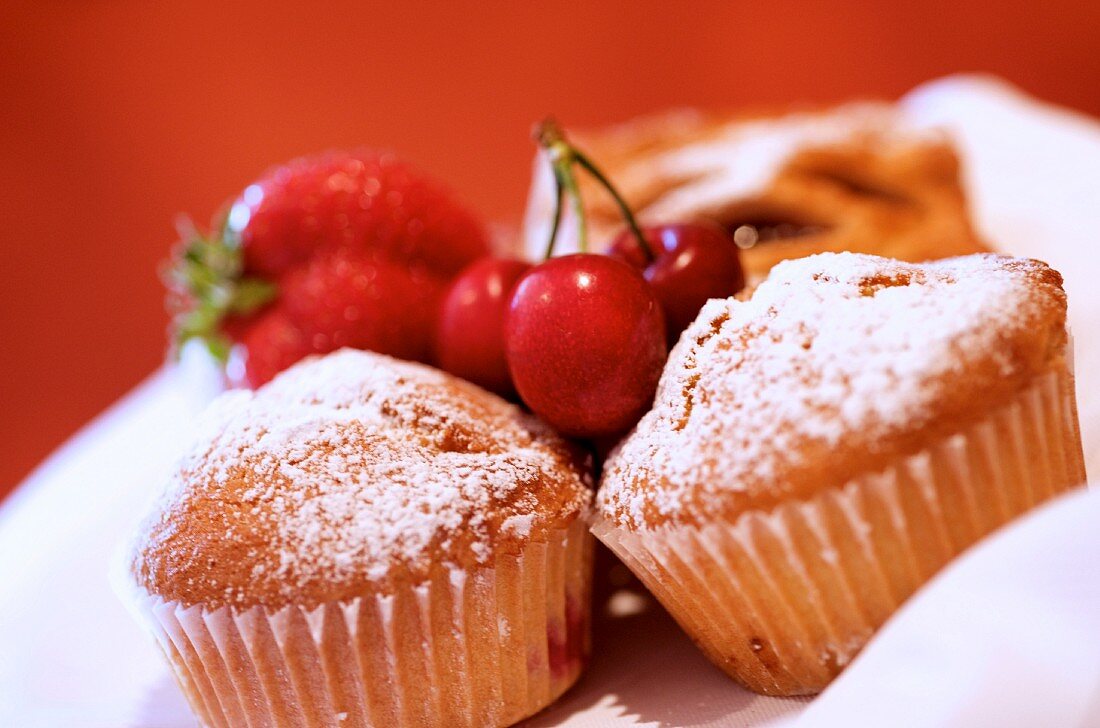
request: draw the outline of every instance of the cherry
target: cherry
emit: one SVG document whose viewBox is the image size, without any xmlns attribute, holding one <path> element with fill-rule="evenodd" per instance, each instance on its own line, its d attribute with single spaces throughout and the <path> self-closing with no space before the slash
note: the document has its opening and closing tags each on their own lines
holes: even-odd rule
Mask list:
<svg viewBox="0 0 1100 728">
<path fill-rule="evenodd" d="M 441 304 L 435 339 L 436 364 L 441 368 L 506 397 L 514 395 L 514 391 L 505 356 L 503 327 L 511 292 L 517 280 L 532 267 L 529 263 L 510 259 L 486 258 L 468 265 L 452 283 Z"/>
<path fill-rule="evenodd" d="M 636 231 L 628 228 L 618 235 L 610 246 L 608 253 L 641 270 L 661 303 L 666 319 L 669 344 L 674 344 L 680 334 L 695 318 L 708 299 L 730 297 L 744 287 L 745 279 L 736 245 L 724 229 L 713 223 L 678 223 L 644 227 Z M 639 232 L 655 256 L 651 258 L 638 242 Z"/>
<path fill-rule="evenodd" d="M 523 402 L 565 436 L 596 437 L 620 433 L 631 427 L 650 405 L 667 354 L 664 316 L 656 296 L 637 269 L 611 257 L 581 253 L 548 260 L 525 273 L 514 288 L 505 321 L 505 351 L 512 380 Z"/>
</svg>

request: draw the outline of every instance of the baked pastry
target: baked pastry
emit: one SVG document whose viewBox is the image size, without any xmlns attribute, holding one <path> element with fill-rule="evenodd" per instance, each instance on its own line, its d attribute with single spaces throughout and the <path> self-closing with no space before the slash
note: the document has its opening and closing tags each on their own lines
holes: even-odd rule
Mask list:
<svg viewBox="0 0 1100 728">
<path fill-rule="evenodd" d="M 984 535 L 1037 504 L 1085 481 L 1065 324 L 1066 302 L 1059 274 L 1041 262 L 984 254 L 919 265 L 848 253 L 824 254 L 778 264 L 748 300 L 711 300 L 672 351 L 652 409 L 608 459 L 602 479 L 594 531 L 642 580 L 716 664 L 753 691 L 777 696 L 819 692 L 844 667 L 898 606 L 945 563 Z"/>
<path fill-rule="evenodd" d="M 965 197 L 960 185 L 958 159 L 948 138 L 932 130 L 913 128 L 891 104 L 864 102 L 824 110 L 767 117 L 748 117 L 675 111 L 576 137 L 578 145 L 603 168 L 645 224 L 708 219 L 727 227 L 743 250 L 743 263 L 751 279 L 761 277 L 779 260 L 830 251 L 855 251 L 917 261 L 985 251 L 969 222 Z M 545 249 L 553 206 L 553 180 L 542 159 L 536 166 L 523 234 L 529 255 L 538 256 Z M 608 244 L 623 225 L 618 209 L 607 195 L 586 179 L 585 198 L 591 241 Z"/>
<path fill-rule="evenodd" d="M 208 414 L 203 433 L 181 463 L 161 503 L 138 537 L 128 565 L 129 599 L 160 645 L 195 713 L 205 726 L 505 726 L 548 705 L 577 679 L 587 656 L 592 544 L 584 517 L 591 501 L 588 465 L 547 427 L 496 396 L 432 368 L 348 349 L 294 366 L 254 393 L 235 391 L 224 395 Z"/>
</svg>

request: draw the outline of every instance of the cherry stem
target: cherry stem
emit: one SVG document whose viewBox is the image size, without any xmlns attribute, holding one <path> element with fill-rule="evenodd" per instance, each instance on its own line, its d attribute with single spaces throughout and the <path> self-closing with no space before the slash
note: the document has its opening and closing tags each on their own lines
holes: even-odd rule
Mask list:
<svg viewBox="0 0 1100 728">
<path fill-rule="evenodd" d="M 606 176 L 592 163 L 590 159 L 578 150 L 573 149 L 574 159 L 605 188 L 612 197 L 619 209 L 628 227 L 637 240 L 640 248 L 651 263 L 656 257 L 651 247 L 645 238 L 635 217 L 625 200 Z"/>
<path fill-rule="evenodd" d="M 559 230 L 562 214 L 562 206 L 563 186 L 560 175 L 556 166 L 552 166 L 553 173 L 555 181 L 555 199 L 553 219 L 549 237 L 543 260 L 548 260 L 552 257 L 554 245 Z"/>
<path fill-rule="evenodd" d="M 547 259 L 551 256 L 560 223 L 563 193 L 568 193 L 578 223 L 578 247 L 582 253 L 587 251 L 587 232 L 586 217 L 582 199 L 573 169 L 573 163 L 578 164 L 609 192 L 647 259 L 652 262 L 656 256 L 641 231 L 636 219 L 625 200 L 610 181 L 587 156 L 566 140 L 563 131 L 553 118 L 547 118 L 535 128 L 535 139 L 548 153 L 556 181 L 556 197 L 554 218 L 546 255 Z"/>
<path fill-rule="evenodd" d="M 555 162 L 559 167 L 560 182 L 564 190 L 568 194 L 577 224 L 578 246 L 579 252 L 583 253 L 587 252 L 587 228 L 586 213 L 573 166 L 572 149 L 563 141 L 551 147 L 551 156 L 557 158 Z"/>
</svg>

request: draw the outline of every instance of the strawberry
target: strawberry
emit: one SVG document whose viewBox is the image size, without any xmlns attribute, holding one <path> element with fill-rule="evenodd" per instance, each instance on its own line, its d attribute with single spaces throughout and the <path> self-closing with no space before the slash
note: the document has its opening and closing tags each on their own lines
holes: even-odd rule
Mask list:
<svg viewBox="0 0 1100 728">
<path fill-rule="evenodd" d="M 277 307 L 271 307 L 256 318 L 249 328 L 242 332 L 239 340 L 246 354 L 244 380 L 234 383 L 257 387 L 271 379 L 280 372 L 311 353 L 307 337 L 290 319 L 284 311 Z"/>
<path fill-rule="evenodd" d="M 282 370 L 307 355 L 324 353 L 344 347 L 367 348 L 396 357 L 424 361 L 430 354 L 435 319 L 440 297 L 448 284 L 445 278 L 423 273 L 388 261 L 377 262 L 366 254 L 343 251 L 324 253 L 287 273 L 280 284 L 280 301 L 253 320 L 246 320 L 240 339 L 246 352 L 243 383 L 252 387 L 260 386 Z"/>
<path fill-rule="evenodd" d="M 387 153 L 333 152 L 294 161 L 274 169 L 246 189 L 232 205 L 219 235 L 202 235 L 190 224 L 180 233 L 184 241 L 167 275 L 177 344 L 192 338 L 204 340 L 212 353 L 224 362 L 235 344 L 244 350 L 246 383 L 256 387 L 302 357 L 347 346 L 371 349 L 416 361 L 428 359 L 439 296 L 452 277 L 468 263 L 489 253 L 488 239 L 481 222 L 456 203 L 441 186 Z"/>
<path fill-rule="evenodd" d="M 488 253 L 487 237 L 481 223 L 456 204 L 439 184 L 421 175 L 391 154 L 362 151 L 336 152 L 295 160 L 271 171 L 244 191 L 231 207 L 226 226 L 226 236 L 237 240 L 244 254 L 244 269 L 247 274 L 276 278 L 320 252 L 344 249 L 369 252 L 452 276 L 471 261 Z"/>
</svg>

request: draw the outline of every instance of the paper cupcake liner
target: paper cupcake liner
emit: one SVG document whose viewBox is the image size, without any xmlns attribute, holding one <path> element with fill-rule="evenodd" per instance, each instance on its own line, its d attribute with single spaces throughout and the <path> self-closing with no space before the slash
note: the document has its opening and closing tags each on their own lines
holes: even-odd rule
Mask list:
<svg viewBox="0 0 1100 728">
<path fill-rule="evenodd" d="M 883 471 L 863 476 L 802 501 L 787 503 L 768 511 L 747 511 L 732 523 L 633 531 L 602 520 L 594 524 L 593 532 L 631 568 L 715 664 L 754 692 L 778 695 L 813 694 L 826 687 L 900 604 L 952 558 L 996 528 L 1038 504 L 1086 481 L 1070 371 L 1048 374 L 992 416 Z"/>
<path fill-rule="evenodd" d="M 507 726 L 538 711 L 560 696 L 579 677 L 590 649 L 589 620 L 593 540 L 581 520 L 541 542 L 531 542 L 517 555 L 501 555 L 490 565 L 470 570 L 440 567 L 423 583 L 399 587 L 393 593 L 360 597 L 307 610 L 293 605 L 277 610 L 255 607 L 243 611 L 187 606 L 138 590 L 130 605 L 155 636 L 195 714 L 205 726 L 233 728 L 320 726 Z"/>
</svg>

